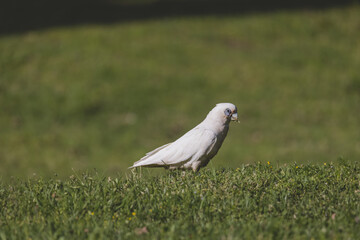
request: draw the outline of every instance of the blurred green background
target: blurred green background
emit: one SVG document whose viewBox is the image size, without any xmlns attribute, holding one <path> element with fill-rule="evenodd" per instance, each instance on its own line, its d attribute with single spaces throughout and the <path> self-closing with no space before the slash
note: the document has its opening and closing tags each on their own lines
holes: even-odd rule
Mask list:
<svg viewBox="0 0 360 240">
<path fill-rule="evenodd" d="M 334 161 L 341 156 L 350 161 L 360 160 L 360 5 L 356 2 L 339 5 L 321 5 L 322 1 L 302 6 L 293 6 L 281 1 L 272 7 L 272 3 L 240 1 L 235 5 L 232 1 L 186 1 L 106 1 L 107 7 L 91 0 L 94 10 L 87 9 L 86 3 L 80 1 L 72 15 L 61 12 L 72 7 L 59 3 L 63 9 L 45 12 L 47 6 L 36 1 L 32 4 L 16 1 L 8 6 L 11 11 L 3 10 L 0 38 L 0 174 L 3 180 L 11 176 L 26 177 L 35 173 L 42 176 L 67 176 L 72 170 L 97 169 L 110 175 L 126 171 L 129 166 L 149 151 L 163 144 L 173 141 L 200 122 L 217 102 L 231 102 L 237 105 L 241 124 L 232 124 L 227 138 L 220 152 L 210 163 L 211 167 L 237 167 L 244 163 L 260 162 L 285 163 L 318 163 Z M 20 15 L 11 15 L 18 8 Z M 50 17 L 42 19 L 41 14 Z"/>
</svg>

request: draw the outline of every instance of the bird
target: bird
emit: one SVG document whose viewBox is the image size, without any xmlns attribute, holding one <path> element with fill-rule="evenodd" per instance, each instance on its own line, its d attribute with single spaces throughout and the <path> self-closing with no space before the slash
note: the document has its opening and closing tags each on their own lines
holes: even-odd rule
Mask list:
<svg viewBox="0 0 360 240">
<path fill-rule="evenodd" d="M 201 168 L 206 166 L 209 162 L 218 152 L 228 132 L 230 122 L 233 121 L 240 122 L 237 113 L 237 107 L 231 103 L 218 103 L 207 115 L 205 119 L 199 124 L 175 141 L 161 146 L 150 152 L 146 153 L 147 154 L 128 168 L 147 167 L 162 167 L 166 169 L 173 169 L 192 170 L 197 173 Z"/>
</svg>

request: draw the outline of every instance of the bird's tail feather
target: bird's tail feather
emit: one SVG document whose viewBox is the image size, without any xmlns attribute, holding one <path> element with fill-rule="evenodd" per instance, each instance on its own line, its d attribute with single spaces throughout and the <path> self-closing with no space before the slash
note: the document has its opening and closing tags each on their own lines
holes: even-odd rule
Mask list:
<svg viewBox="0 0 360 240">
<path fill-rule="evenodd" d="M 145 161 L 150 159 L 149 158 L 153 156 L 160 151 L 165 148 L 169 146 L 172 143 L 169 143 L 162 146 L 161 146 L 150 152 L 146 153 L 146 155 L 139 160 L 134 163 L 133 166 L 129 167 L 129 169 L 141 166 L 148 166 L 155 165 L 152 163 L 145 163 L 150 161 Z"/>
</svg>

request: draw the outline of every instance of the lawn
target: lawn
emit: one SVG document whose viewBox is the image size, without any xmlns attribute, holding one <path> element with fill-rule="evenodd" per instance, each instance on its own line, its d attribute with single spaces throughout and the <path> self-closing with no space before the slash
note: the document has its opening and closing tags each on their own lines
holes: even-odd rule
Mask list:
<svg viewBox="0 0 360 240">
<path fill-rule="evenodd" d="M 359 38 L 360 7 L 355 5 L 339 9 L 284 11 L 261 14 L 216 17 L 208 16 L 198 17 L 170 18 L 163 20 L 140 21 L 107 25 L 89 25 L 39 30 L 0 37 L 0 158 L 1 164 L 0 173 L 3 178 L 34 175 L 51 176 L 56 173 L 67 178 L 73 169 L 82 170 L 95 168 L 113 175 L 123 171 L 135 161 L 154 148 L 176 139 L 201 121 L 217 102 L 232 102 L 238 106 L 241 125 L 232 125 L 228 136 L 218 155 L 211 163 L 213 167 L 237 167 L 244 163 L 261 162 L 286 163 L 290 162 L 321 163 L 334 160 L 341 156 L 352 161 L 359 160 L 360 154 L 360 45 Z"/>
<path fill-rule="evenodd" d="M 136 171 L 125 176 L 109 177 L 95 173 L 75 173 L 65 180 L 55 177 L 45 180 L 34 176 L 26 181 L 13 180 L 12 184 L 0 185 L 0 239 L 7 239 L 360 239 L 360 168 L 359 163 L 349 163 L 341 159 L 334 164 L 318 165 L 298 165 L 276 166 L 271 163 L 243 165 L 238 168 L 221 170 L 207 169 L 198 173 L 174 171 L 158 176 L 150 176 L 146 170 Z"/>
<path fill-rule="evenodd" d="M 360 5 L 355 3 L 344 7 L 243 12 L 230 14 L 183 15 L 115 22 L 108 24 L 94 23 L 45 27 L 29 31 L 21 31 L 0 35 L 0 239 L 134 239 L 359 239 L 360 205 L 359 165 L 360 155 Z M 219 102 L 231 102 L 237 105 L 241 124 L 231 124 L 228 136 L 219 152 L 206 168 L 197 173 L 146 169 L 131 171 L 126 169 L 148 152 L 159 146 L 175 140 L 203 120 L 207 113 Z M 119 4 L 131 4 L 126 1 L 119 0 Z"/>
</svg>

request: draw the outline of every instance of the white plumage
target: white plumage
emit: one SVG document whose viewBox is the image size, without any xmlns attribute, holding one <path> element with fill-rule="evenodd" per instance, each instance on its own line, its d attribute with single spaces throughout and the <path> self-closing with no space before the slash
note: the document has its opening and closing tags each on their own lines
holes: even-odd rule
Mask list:
<svg viewBox="0 0 360 240">
<path fill-rule="evenodd" d="M 210 111 L 205 119 L 201 123 L 174 142 L 162 146 L 148 153 L 131 167 L 129 168 L 140 167 L 163 167 L 169 169 L 191 169 L 194 171 L 198 171 L 201 167 L 205 167 L 209 162 L 217 153 L 221 146 L 228 132 L 230 121 L 238 121 L 237 110 L 236 105 L 229 103 L 219 103 Z"/>
</svg>

